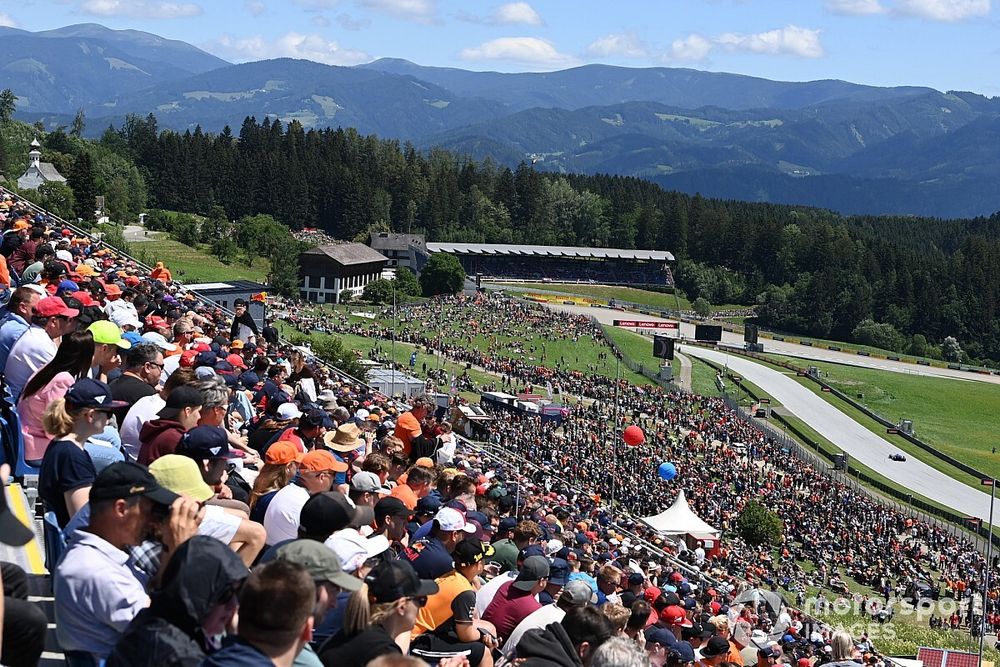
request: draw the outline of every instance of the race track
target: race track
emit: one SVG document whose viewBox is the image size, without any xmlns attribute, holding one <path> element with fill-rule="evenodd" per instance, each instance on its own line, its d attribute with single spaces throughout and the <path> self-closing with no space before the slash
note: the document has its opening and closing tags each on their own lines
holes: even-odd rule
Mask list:
<svg viewBox="0 0 1000 667">
<path fill-rule="evenodd" d="M 989 495 L 954 479 L 911 456 L 905 462 L 893 462 L 887 457 L 894 453 L 906 454 L 902 450 L 864 427 L 788 375 L 735 354 L 683 344 L 680 348 L 685 355 L 702 358 L 728 367 L 770 395 L 785 409 L 805 422 L 818 433 L 862 464 L 915 493 L 970 516 L 989 519 Z M 553 309 L 596 316 L 599 321 L 609 324 L 615 319 L 640 319 L 632 315 L 609 310 L 565 305 L 548 304 Z M 681 324 L 684 335 L 693 336 L 693 326 Z M 642 316 L 642 319 L 654 320 L 659 318 Z M 1000 498 L 994 506 L 1000 511 Z M 931 371 L 948 369 L 925 369 Z"/>
</svg>

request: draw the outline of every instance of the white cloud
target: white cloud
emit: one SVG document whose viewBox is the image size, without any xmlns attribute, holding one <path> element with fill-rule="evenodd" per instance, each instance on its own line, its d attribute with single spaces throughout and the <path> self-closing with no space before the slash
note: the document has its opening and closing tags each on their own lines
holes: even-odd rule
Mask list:
<svg viewBox="0 0 1000 667">
<path fill-rule="evenodd" d="M 887 11 L 885 7 L 881 4 L 880 0 L 827 0 L 826 5 L 827 9 L 835 14 L 856 16 L 881 14 Z"/>
<path fill-rule="evenodd" d="M 373 10 L 396 17 L 424 23 L 433 22 L 437 11 L 436 0 L 360 0 L 361 5 Z"/>
<path fill-rule="evenodd" d="M 343 48 L 336 41 L 328 40 L 320 35 L 289 32 L 273 40 L 269 40 L 260 35 L 243 38 L 236 38 L 226 35 L 221 36 L 214 45 L 214 50 L 236 61 L 248 61 L 284 57 L 306 59 L 330 65 L 354 65 L 372 60 L 370 55 L 362 51 Z"/>
<path fill-rule="evenodd" d="M 531 5 L 526 2 L 512 2 L 498 7 L 493 13 L 490 22 L 497 25 L 523 24 L 530 25 L 542 25 L 543 21 L 539 15 Z"/>
<path fill-rule="evenodd" d="M 300 6 L 308 11 L 312 11 L 330 9 L 340 4 L 340 0 L 292 0 L 293 4 Z"/>
<path fill-rule="evenodd" d="M 244 5 L 247 11 L 254 16 L 258 16 L 264 13 L 268 7 L 260 0 L 245 0 Z"/>
<path fill-rule="evenodd" d="M 504 37 L 485 42 L 477 47 L 464 49 L 458 56 L 464 60 L 502 60 L 527 65 L 547 67 L 568 67 L 578 64 L 576 58 L 559 52 L 552 43 L 542 39 L 533 37 Z"/>
<path fill-rule="evenodd" d="M 598 38 L 587 47 L 587 53 L 594 56 L 604 57 L 617 56 L 627 58 L 643 59 L 649 57 L 649 50 L 643 42 L 633 33 L 613 33 Z"/>
<path fill-rule="evenodd" d="M 691 34 L 684 38 L 679 38 L 673 41 L 669 50 L 665 57 L 669 61 L 700 61 L 707 57 L 714 47 L 710 39 L 698 34 Z"/>
<path fill-rule="evenodd" d="M 363 17 L 359 19 L 355 19 L 351 16 L 345 13 L 341 13 L 335 17 L 336 21 L 344 30 L 357 31 L 369 28 L 371 25 L 371 20 Z"/>
<path fill-rule="evenodd" d="M 18 25 L 16 21 L 6 13 L 0 12 L 0 26 L 5 27 L 17 27 Z"/>
<path fill-rule="evenodd" d="M 728 33 L 718 36 L 715 41 L 728 50 L 771 55 L 791 55 L 810 58 L 819 58 L 825 54 L 820 41 L 820 30 L 803 28 L 793 25 L 782 28 L 755 34 Z"/>
<path fill-rule="evenodd" d="M 991 8 L 991 0 L 898 0 L 895 10 L 899 14 L 947 22 L 959 21 L 989 15 Z"/>
<path fill-rule="evenodd" d="M 202 13 L 202 8 L 198 4 L 182 2 L 172 2 L 160 0 L 84 0 L 80 5 L 81 11 L 88 14 L 105 17 L 120 17 L 150 19 L 171 19 L 197 16 Z"/>
</svg>

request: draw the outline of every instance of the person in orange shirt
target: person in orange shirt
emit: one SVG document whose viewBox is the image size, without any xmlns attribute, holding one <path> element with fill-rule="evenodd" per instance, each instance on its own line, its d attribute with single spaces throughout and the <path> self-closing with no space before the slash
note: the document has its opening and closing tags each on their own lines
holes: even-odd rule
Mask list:
<svg viewBox="0 0 1000 667">
<path fill-rule="evenodd" d="M 479 619 L 475 613 L 476 591 L 480 585 L 478 578 L 484 570 L 485 559 L 493 553 L 493 546 L 469 539 L 458 543 L 453 554 L 455 569 L 435 580 L 439 588 L 438 592 L 428 597 L 426 605 L 419 610 L 411 635 L 412 639 L 410 650 L 417 657 L 438 658 L 453 655 L 467 655 L 471 667 L 490 667 L 494 664 L 491 652 L 496 646 L 496 629 L 490 624 Z"/>
<path fill-rule="evenodd" d="M 408 509 L 415 510 L 418 500 L 428 495 L 432 489 L 434 478 L 434 470 L 418 466 L 413 466 L 407 471 L 405 482 L 401 482 L 392 489 L 390 496 L 397 498 L 404 503 Z"/>
<path fill-rule="evenodd" d="M 432 402 L 428 398 L 418 397 L 413 400 L 411 410 L 400 415 L 395 425 L 394 436 L 402 441 L 404 454 L 409 457 L 411 453 L 414 438 L 423 437 L 423 431 L 422 422 L 429 412 Z"/>
<path fill-rule="evenodd" d="M 150 273 L 150 277 L 155 280 L 160 280 L 164 282 L 170 282 L 172 279 L 172 273 L 164 266 L 163 262 L 157 262 L 154 268 Z"/>
</svg>

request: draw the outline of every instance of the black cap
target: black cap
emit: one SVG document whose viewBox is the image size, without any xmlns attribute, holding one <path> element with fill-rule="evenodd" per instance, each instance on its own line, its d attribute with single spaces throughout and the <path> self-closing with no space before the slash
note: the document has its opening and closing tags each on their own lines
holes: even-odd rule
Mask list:
<svg viewBox="0 0 1000 667">
<path fill-rule="evenodd" d="M 112 399 L 111 390 L 108 385 L 100 381 L 88 378 L 83 378 L 76 381 L 65 394 L 66 402 L 77 408 L 92 408 L 104 411 L 108 411 L 126 407 L 129 403 L 122 401 L 116 401 Z"/>
<path fill-rule="evenodd" d="M 436 514 L 441 507 L 443 505 L 438 497 L 429 495 L 419 499 L 416 505 L 415 512 L 418 514 Z"/>
<path fill-rule="evenodd" d="M 405 597 L 415 597 L 431 595 L 438 592 L 439 586 L 432 580 L 421 580 L 412 566 L 408 561 L 395 560 L 381 563 L 372 570 L 365 578 L 371 596 L 376 603 L 392 602 Z"/>
<path fill-rule="evenodd" d="M 196 460 L 211 459 L 228 459 L 239 458 L 238 454 L 231 452 L 228 441 L 228 434 L 223 428 L 215 426 L 204 425 L 195 427 L 184 433 L 176 449 L 176 453 Z"/>
<path fill-rule="evenodd" d="M 204 405 L 204 399 L 200 391 L 191 386 L 182 385 L 173 389 L 166 399 L 166 405 L 158 412 L 158 417 L 165 419 L 175 419 L 182 409 L 190 407 L 199 407 Z"/>
<path fill-rule="evenodd" d="M 727 654 L 731 648 L 728 640 L 721 636 L 717 635 L 709 639 L 706 645 L 701 650 L 703 657 L 707 657 L 709 658 Z"/>
<path fill-rule="evenodd" d="M 132 462 L 116 462 L 106 467 L 98 474 L 91 487 L 89 498 L 91 503 L 101 500 L 112 500 L 123 499 L 138 496 L 144 496 L 156 503 L 169 506 L 180 496 L 161 486 L 145 466 Z"/>
<path fill-rule="evenodd" d="M 452 555 L 456 567 L 475 564 L 481 561 L 486 557 L 493 555 L 495 552 L 492 546 L 473 539 L 469 539 L 458 542 Z"/>
<path fill-rule="evenodd" d="M 386 496 L 378 501 L 374 507 L 375 520 L 380 523 L 386 516 L 393 516 L 411 518 L 414 512 L 409 509 L 400 499 L 392 496 Z"/>
<path fill-rule="evenodd" d="M 6 480 L 0 480 L 0 526 L 0 543 L 16 547 L 26 545 L 34 536 L 34 532 L 12 513 L 7 503 L 6 494 Z"/>
<path fill-rule="evenodd" d="M 505 517 L 499 521 L 498 533 L 505 533 L 515 529 L 518 523 L 517 519 L 513 517 Z"/>
<path fill-rule="evenodd" d="M 512 586 L 517 589 L 523 591 L 530 591 L 538 581 L 544 578 L 548 578 L 550 574 L 550 568 L 549 563 L 545 556 L 528 556 L 524 561 Z"/>
<path fill-rule="evenodd" d="M 339 492 L 331 491 L 312 495 L 305 503 L 300 511 L 299 521 L 302 534 L 306 536 L 328 536 L 335 532 L 350 527 L 358 527 L 370 524 L 374 518 L 374 510 L 368 506 L 357 506 L 348 498 Z"/>
<path fill-rule="evenodd" d="M 299 419 L 299 426 L 307 428 L 317 428 L 323 425 L 329 418 L 327 414 L 324 410 L 316 409 L 308 409 Z"/>
</svg>

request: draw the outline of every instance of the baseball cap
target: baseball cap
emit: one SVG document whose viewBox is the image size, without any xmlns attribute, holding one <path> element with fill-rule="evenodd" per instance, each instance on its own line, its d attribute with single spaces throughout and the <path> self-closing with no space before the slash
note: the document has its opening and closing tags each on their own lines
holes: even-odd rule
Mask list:
<svg viewBox="0 0 1000 667">
<path fill-rule="evenodd" d="M 486 557 L 493 555 L 495 552 L 492 545 L 482 543 L 476 540 L 463 540 L 457 544 L 452 554 L 455 566 L 470 565 L 478 563 Z"/>
<path fill-rule="evenodd" d="M 8 504 L 6 496 L 6 480 L 0 480 L 0 526 L 0 543 L 16 547 L 24 546 L 34 538 L 34 532 L 13 513 Z"/>
<path fill-rule="evenodd" d="M 550 573 L 549 563 L 544 556 L 531 556 L 525 559 L 512 586 L 517 589 L 523 591 L 530 591 L 539 580 L 549 577 Z"/>
<path fill-rule="evenodd" d="M 76 408 L 91 408 L 103 411 L 109 411 L 126 407 L 129 403 L 122 401 L 116 401 L 112 399 L 111 390 L 109 386 L 101 381 L 88 378 L 81 378 L 75 382 L 65 394 L 65 400 Z"/>
<path fill-rule="evenodd" d="M 355 473 L 351 480 L 351 490 L 358 492 L 367 492 L 387 494 L 392 490 L 385 486 L 376 474 L 368 471 Z"/>
<path fill-rule="evenodd" d="M 413 513 L 399 498 L 389 496 L 381 499 L 374 505 L 374 513 L 376 521 L 381 522 L 386 516 L 412 517 Z"/>
<path fill-rule="evenodd" d="M 346 472 L 349 466 L 344 462 L 340 461 L 329 452 L 324 450 L 313 450 L 305 454 L 300 464 L 300 470 L 316 472 Z"/>
<path fill-rule="evenodd" d="M 323 411 L 322 409 L 307 409 L 302 415 L 300 419 L 299 426 L 302 428 L 315 428 L 323 425 L 323 424 L 328 418 L 327 412 Z"/>
<path fill-rule="evenodd" d="M 360 589 L 362 584 L 361 580 L 345 572 L 335 552 L 323 544 L 313 540 L 305 539 L 299 539 L 286 543 L 276 551 L 276 558 L 301 565 L 306 569 L 315 581 L 322 582 L 329 582 L 347 591 L 356 591 Z"/>
<path fill-rule="evenodd" d="M 228 441 L 228 435 L 225 430 L 216 426 L 203 425 L 195 427 L 183 434 L 176 449 L 176 453 L 198 460 L 209 459 L 231 459 L 240 458 L 239 454 L 231 452 Z"/>
<path fill-rule="evenodd" d="M 655 643 L 665 647 L 671 647 L 679 643 L 671 631 L 655 626 L 645 631 L 646 644 Z"/>
<path fill-rule="evenodd" d="M 357 530 L 346 529 L 335 533 L 325 541 L 325 546 L 336 553 L 344 569 L 351 572 L 355 571 L 359 568 L 369 559 L 379 555 L 390 549 L 388 538 L 384 535 L 377 535 L 366 539 Z"/>
<path fill-rule="evenodd" d="M 79 315 L 79 310 L 70 308 L 66 304 L 61 298 L 49 296 L 39 300 L 35 306 L 34 313 L 37 317 L 48 318 L 58 316 L 63 316 L 69 318 L 75 317 Z"/>
<path fill-rule="evenodd" d="M 131 310 L 119 309 L 112 314 L 110 320 L 119 327 L 131 326 L 137 329 L 141 328 L 142 324 Z"/>
<path fill-rule="evenodd" d="M 669 651 L 676 654 L 676 661 L 682 664 L 687 663 L 693 663 L 696 659 L 695 654 L 692 646 L 687 641 L 678 641 L 669 647 Z"/>
<path fill-rule="evenodd" d="M 282 421 L 286 421 L 298 418 L 302 416 L 302 413 L 295 403 L 288 402 L 280 404 L 277 409 L 276 414 L 277 418 Z"/>
<path fill-rule="evenodd" d="M 567 583 L 562 590 L 559 599 L 573 606 L 583 606 L 589 603 L 596 604 L 598 600 L 596 593 L 586 581 L 582 579 L 577 579 Z"/>
<path fill-rule="evenodd" d="M 433 460 L 429 457 L 418 457 L 414 463 L 414 466 L 419 467 L 428 468 L 430 469 L 435 467 Z"/>
<path fill-rule="evenodd" d="M 357 506 L 349 498 L 338 492 L 330 491 L 312 495 L 303 506 L 299 516 L 300 528 L 303 534 L 309 536 L 328 536 L 349 527 L 358 527 L 370 524 L 374 518 L 374 510 L 369 506 Z"/>
<path fill-rule="evenodd" d="M 365 578 L 365 582 L 374 601 L 378 603 L 392 602 L 405 597 L 417 597 L 431 595 L 438 592 L 438 586 L 433 580 L 421 580 L 412 566 L 407 561 L 398 560 L 383 562 L 375 567 Z"/>
<path fill-rule="evenodd" d="M 158 417 L 165 419 L 175 419 L 178 414 L 185 408 L 192 407 L 199 407 L 204 405 L 204 400 L 200 392 L 193 387 L 182 385 L 173 389 L 167 397 L 165 407 L 158 412 Z"/>
<path fill-rule="evenodd" d="M 430 495 L 418 499 L 415 509 L 415 513 L 420 514 L 436 514 L 441 508 L 442 503 L 438 497 Z"/>
<path fill-rule="evenodd" d="M 178 494 L 189 497 L 199 502 L 204 502 L 215 495 L 213 490 L 203 479 L 197 463 L 191 458 L 177 454 L 168 454 L 158 458 L 150 464 L 148 470 L 163 487 Z"/>
<path fill-rule="evenodd" d="M 239 354 L 231 354 L 226 357 L 226 361 L 236 368 L 243 369 L 248 369 L 247 365 Z"/>
<path fill-rule="evenodd" d="M 498 528 L 498 533 L 505 533 L 514 529 L 515 529 L 518 523 L 517 519 L 513 517 L 505 517 L 500 520 Z"/>
<path fill-rule="evenodd" d="M 681 627 L 692 627 L 692 621 L 686 617 L 684 608 L 677 605 L 671 605 L 666 607 L 660 615 L 661 619 L 668 625 L 677 625 Z"/>
<path fill-rule="evenodd" d="M 628 578 L 628 582 L 630 586 L 635 586 L 642 585 L 644 581 L 644 576 L 640 573 L 631 573 Z"/>
<path fill-rule="evenodd" d="M 149 471 L 146 467 L 134 462 L 123 461 L 113 463 L 102 470 L 95 479 L 90 489 L 89 498 L 91 503 L 102 500 L 114 500 L 140 496 L 145 496 L 157 504 L 169 506 L 180 496 L 163 487 Z"/>
<path fill-rule="evenodd" d="M 291 442 L 279 440 L 271 444 L 267 449 L 265 455 L 265 463 L 273 465 L 285 465 L 292 462 L 301 463 L 304 456 Z"/>
<path fill-rule="evenodd" d="M 171 352 L 177 349 L 176 345 L 167 341 L 163 335 L 157 332 L 147 332 L 142 335 L 142 339 L 146 342 L 154 345 L 161 350 Z"/>
<path fill-rule="evenodd" d="M 558 585 L 566 585 L 570 572 L 570 567 L 568 561 L 562 558 L 553 558 L 550 563 L 550 573 L 549 577 L 550 583 Z"/>
<path fill-rule="evenodd" d="M 130 349 L 132 345 L 129 341 L 123 338 L 121 331 L 118 326 L 107 320 L 99 320 L 90 324 L 87 329 L 92 333 L 95 344 L 112 344 L 124 349 Z"/>
<path fill-rule="evenodd" d="M 474 524 L 468 523 L 462 513 L 455 509 L 448 507 L 443 507 L 435 514 L 434 519 L 438 528 L 443 531 L 462 531 L 468 533 L 472 533 L 476 532 L 476 528 Z"/>
<path fill-rule="evenodd" d="M 717 635 L 709 639 L 706 645 L 701 650 L 703 657 L 714 657 L 728 653 L 730 648 L 729 640 L 721 636 Z"/>
</svg>

